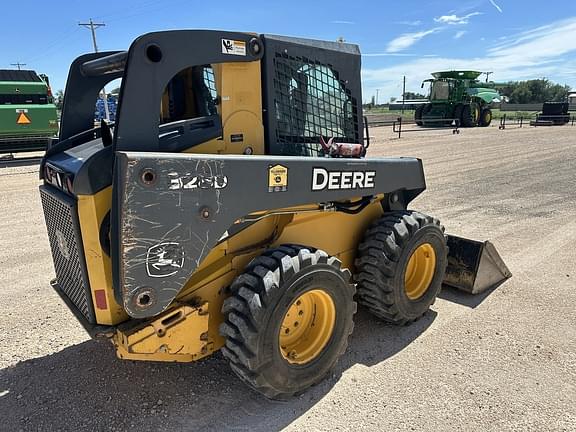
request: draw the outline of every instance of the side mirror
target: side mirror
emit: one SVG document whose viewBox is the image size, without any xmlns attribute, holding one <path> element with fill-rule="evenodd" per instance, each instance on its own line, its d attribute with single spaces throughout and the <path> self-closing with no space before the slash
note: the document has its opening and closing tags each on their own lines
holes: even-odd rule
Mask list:
<svg viewBox="0 0 576 432">
<path fill-rule="evenodd" d="M 424 82 L 422 82 L 421 87 L 422 88 L 424 88 Z"/>
</svg>

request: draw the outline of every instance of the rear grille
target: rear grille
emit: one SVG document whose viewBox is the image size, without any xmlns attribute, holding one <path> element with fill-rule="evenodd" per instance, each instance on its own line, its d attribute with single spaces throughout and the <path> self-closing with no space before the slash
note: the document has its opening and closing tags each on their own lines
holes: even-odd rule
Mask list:
<svg viewBox="0 0 576 432">
<path fill-rule="evenodd" d="M 59 288 L 72 302 L 90 323 L 96 323 L 91 299 L 89 283 L 86 274 L 84 257 L 77 213 L 77 205 L 75 200 L 49 186 L 41 186 L 40 191 L 56 275 Z"/>
</svg>

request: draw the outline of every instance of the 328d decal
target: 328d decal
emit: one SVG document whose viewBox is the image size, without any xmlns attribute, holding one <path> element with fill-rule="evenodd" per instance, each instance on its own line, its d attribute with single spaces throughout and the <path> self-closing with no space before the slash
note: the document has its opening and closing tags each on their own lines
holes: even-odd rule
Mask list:
<svg viewBox="0 0 576 432">
<path fill-rule="evenodd" d="M 205 161 L 207 162 L 197 164 L 196 169 L 192 172 L 179 173 L 175 171 L 168 173 L 169 185 L 169 190 L 192 189 L 224 189 L 228 184 L 228 177 L 223 174 L 223 166 L 221 162 L 211 161 Z"/>
</svg>

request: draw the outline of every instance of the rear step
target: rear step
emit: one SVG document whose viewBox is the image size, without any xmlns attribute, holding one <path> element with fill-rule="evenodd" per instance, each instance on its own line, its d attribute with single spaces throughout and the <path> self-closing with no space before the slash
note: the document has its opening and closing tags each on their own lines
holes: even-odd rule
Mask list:
<svg viewBox="0 0 576 432">
<path fill-rule="evenodd" d="M 510 271 L 500 256 L 491 242 L 487 241 L 481 242 L 450 235 L 447 235 L 447 242 L 449 250 L 448 263 L 444 279 L 443 284 L 465 291 L 472 294 L 477 294 L 500 285 L 504 281 L 512 276 Z"/>
</svg>

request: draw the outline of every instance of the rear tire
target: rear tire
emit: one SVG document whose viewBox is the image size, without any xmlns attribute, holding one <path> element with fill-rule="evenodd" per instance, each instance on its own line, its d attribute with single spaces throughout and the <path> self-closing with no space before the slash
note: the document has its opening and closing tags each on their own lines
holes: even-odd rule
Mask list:
<svg viewBox="0 0 576 432">
<path fill-rule="evenodd" d="M 354 286 L 349 283 L 350 271 L 340 268 L 340 261 L 320 250 L 312 251 L 306 247 L 290 245 L 269 250 L 249 264 L 244 273 L 237 277 L 231 286 L 232 295 L 224 302 L 222 312 L 226 318 L 219 331 L 226 341 L 221 353 L 228 359 L 233 370 L 240 378 L 255 390 L 272 399 L 286 399 L 305 390 L 323 379 L 346 349 L 348 338 L 353 328 L 353 316 L 356 311 Z"/>
<path fill-rule="evenodd" d="M 363 240 L 360 244 L 356 261 L 358 302 L 369 309 L 373 314 L 382 319 L 395 324 L 408 324 L 425 314 L 434 302 L 441 286 L 447 263 L 447 249 L 444 229 L 435 218 L 414 211 L 390 212 L 374 222 L 366 232 Z"/>
<path fill-rule="evenodd" d="M 462 126 L 467 127 L 475 127 L 478 125 L 478 121 L 480 116 L 479 108 L 478 104 L 473 102 L 463 106 L 462 117 Z"/>
</svg>

